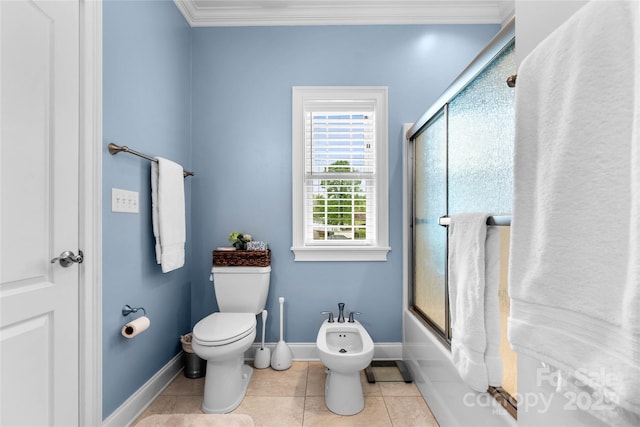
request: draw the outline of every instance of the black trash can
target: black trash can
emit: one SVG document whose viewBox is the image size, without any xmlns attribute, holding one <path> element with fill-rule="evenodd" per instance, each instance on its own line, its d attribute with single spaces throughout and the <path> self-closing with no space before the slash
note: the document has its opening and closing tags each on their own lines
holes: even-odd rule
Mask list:
<svg viewBox="0 0 640 427">
<path fill-rule="evenodd" d="M 206 360 L 200 358 L 197 354 L 193 353 L 183 352 L 184 368 L 184 373 L 185 377 L 194 379 L 195 378 L 199 378 L 205 376 L 206 372 Z"/>
<path fill-rule="evenodd" d="M 191 333 L 181 336 L 181 340 L 183 351 L 184 375 L 188 378 L 199 378 L 205 376 L 206 372 L 206 360 L 200 358 L 192 349 L 191 342 L 192 335 Z"/>
</svg>

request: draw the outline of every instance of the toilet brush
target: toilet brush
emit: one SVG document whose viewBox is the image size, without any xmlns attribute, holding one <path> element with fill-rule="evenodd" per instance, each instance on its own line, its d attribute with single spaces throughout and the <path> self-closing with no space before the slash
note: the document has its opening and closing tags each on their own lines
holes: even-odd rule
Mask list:
<svg viewBox="0 0 640 427">
<path fill-rule="evenodd" d="M 264 347 L 265 338 L 266 322 L 268 314 L 266 309 L 262 311 L 262 342 L 260 348 L 256 349 L 254 360 L 254 367 L 260 369 L 266 368 L 270 366 L 270 357 L 271 359 L 270 349 Z"/>
<path fill-rule="evenodd" d="M 283 313 L 284 297 L 279 297 L 280 309 L 280 339 L 276 346 L 272 355 L 271 362 L 271 367 L 276 370 L 285 370 L 291 367 L 292 361 L 292 354 L 291 350 L 284 340 L 283 335 Z"/>
</svg>

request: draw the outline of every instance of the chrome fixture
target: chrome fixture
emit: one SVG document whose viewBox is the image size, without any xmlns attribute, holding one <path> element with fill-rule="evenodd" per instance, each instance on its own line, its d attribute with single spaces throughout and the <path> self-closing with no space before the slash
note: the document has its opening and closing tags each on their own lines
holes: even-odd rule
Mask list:
<svg viewBox="0 0 640 427">
<path fill-rule="evenodd" d="M 344 313 L 344 308 L 345 304 L 343 303 L 338 303 L 339 313 L 337 322 L 339 323 L 343 323 L 345 322 Z"/>
<path fill-rule="evenodd" d="M 113 143 L 108 143 L 108 150 L 110 154 L 115 155 L 121 152 L 126 152 L 151 161 L 157 163 L 157 159 L 150 156 L 134 150 L 126 146 L 119 146 Z M 190 176 L 194 176 L 194 172 L 184 170 L 183 173 L 184 177 Z"/>
<path fill-rule="evenodd" d="M 334 323 L 334 316 L 333 312 L 329 311 L 323 311 L 319 314 L 325 315 L 327 314 L 329 315 L 328 320 L 329 323 Z"/>
<path fill-rule="evenodd" d="M 489 226 L 511 226 L 511 216 L 489 216 L 487 219 L 486 224 Z M 444 227 L 449 226 L 451 221 L 449 216 L 441 216 L 438 220 L 438 224 Z"/>
<path fill-rule="evenodd" d="M 122 315 L 125 316 L 130 315 L 128 314 L 139 312 L 137 311 L 142 310 L 144 315 L 146 316 L 146 310 L 142 307 L 133 307 L 133 308 L 129 305 L 125 305 L 122 309 Z"/>
<path fill-rule="evenodd" d="M 59 262 L 62 267 L 68 267 L 74 263 L 83 263 L 83 254 L 81 250 L 77 256 L 71 251 L 63 251 L 58 257 L 54 258 L 50 261 L 52 263 Z"/>
<path fill-rule="evenodd" d="M 350 312 L 348 319 L 349 324 L 350 323 L 354 323 L 354 315 L 359 315 L 363 313 L 357 312 Z"/>
</svg>

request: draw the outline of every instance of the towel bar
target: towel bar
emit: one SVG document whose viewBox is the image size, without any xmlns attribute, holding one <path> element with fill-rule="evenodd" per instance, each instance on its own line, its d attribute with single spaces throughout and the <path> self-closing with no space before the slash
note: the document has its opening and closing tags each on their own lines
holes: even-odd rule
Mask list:
<svg viewBox="0 0 640 427">
<path fill-rule="evenodd" d="M 120 146 L 113 143 L 108 143 L 108 149 L 110 154 L 114 155 L 120 152 L 126 152 L 137 156 L 157 163 L 157 159 L 145 154 L 133 150 L 126 146 Z M 185 177 L 190 176 L 195 176 L 194 172 L 184 170 L 183 174 Z"/>
<path fill-rule="evenodd" d="M 487 218 L 487 225 L 492 226 L 511 226 L 511 216 L 491 216 Z M 451 221 L 449 216 L 441 216 L 438 220 L 438 224 L 445 227 L 449 225 Z"/>
</svg>

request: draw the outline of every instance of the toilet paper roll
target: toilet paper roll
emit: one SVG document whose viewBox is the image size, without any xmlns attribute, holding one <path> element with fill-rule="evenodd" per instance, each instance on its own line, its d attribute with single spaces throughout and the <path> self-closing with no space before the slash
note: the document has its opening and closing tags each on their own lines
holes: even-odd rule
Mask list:
<svg viewBox="0 0 640 427">
<path fill-rule="evenodd" d="M 126 338 L 133 338 L 144 331 L 149 328 L 150 324 L 150 320 L 145 316 L 141 316 L 143 317 L 138 318 L 131 322 L 130 322 L 123 326 L 121 333 Z"/>
</svg>

